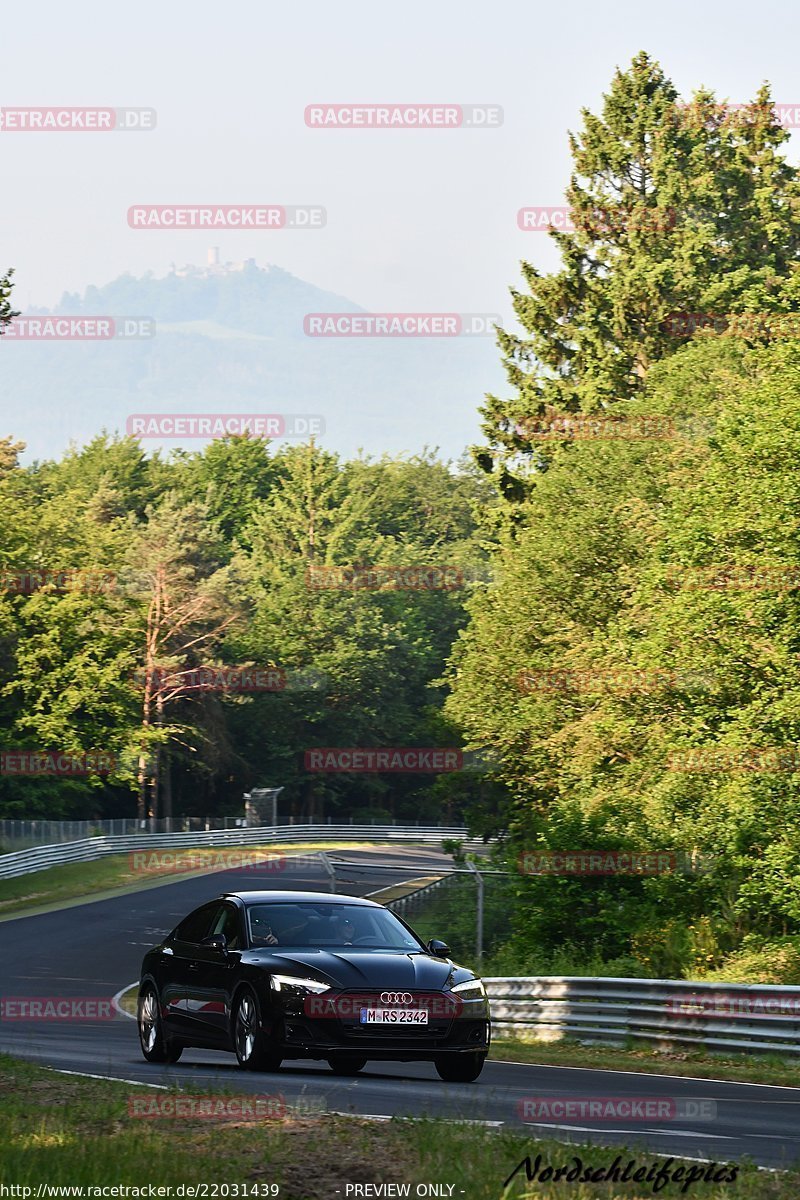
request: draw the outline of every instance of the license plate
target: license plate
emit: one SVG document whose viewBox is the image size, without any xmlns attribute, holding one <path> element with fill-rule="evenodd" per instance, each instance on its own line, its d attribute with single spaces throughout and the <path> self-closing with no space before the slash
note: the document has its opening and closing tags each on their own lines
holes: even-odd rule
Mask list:
<svg viewBox="0 0 800 1200">
<path fill-rule="evenodd" d="M 365 1024 L 428 1024 L 428 1013 L 426 1009 L 362 1008 L 360 1012 L 360 1023 Z"/>
</svg>

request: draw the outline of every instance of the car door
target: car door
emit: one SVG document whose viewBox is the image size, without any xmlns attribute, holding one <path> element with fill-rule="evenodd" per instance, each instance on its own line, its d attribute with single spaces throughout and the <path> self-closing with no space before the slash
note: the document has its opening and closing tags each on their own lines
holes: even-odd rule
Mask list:
<svg viewBox="0 0 800 1200">
<path fill-rule="evenodd" d="M 197 945 L 188 964 L 187 1015 L 198 1036 L 228 1044 L 230 1008 L 243 942 L 243 924 L 242 915 L 237 906 L 228 900 L 217 904 L 206 937 L 222 934 L 226 937 L 226 952 L 203 945 Z"/>
<path fill-rule="evenodd" d="M 197 956 L 200 946 L 220 908 L 220 901 L 214 901 L 203 905 L 189 914 L 170 936 L 162 952 L 162 975 L 161 998 L 164 1017 L 171 1031 L 177 1036 L 187 1037 L 197 1031 L 197 1021 L 190 1012 L 189 998 L 194 994 Z"/>
</svg>

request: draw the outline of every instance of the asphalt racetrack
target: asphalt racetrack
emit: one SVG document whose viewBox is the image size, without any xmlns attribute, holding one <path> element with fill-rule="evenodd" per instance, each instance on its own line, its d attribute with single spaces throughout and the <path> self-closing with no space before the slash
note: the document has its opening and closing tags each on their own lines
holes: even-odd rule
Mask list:
<svg viewBox="0 0 800 1200">
<path fill-rule="evenodd" d="M 179 1063 L 165 1067 L 147 1064 L 140 1054 L 135 1021 L 119 1013 L 112 1021 L 0 1021 L 1 1050 L 58 1069 L 154 1085 L 177 1085 L 188 1093 L 224 1088 L 227 1092 L 282 1095 L 286 1102 L 334 1112 L 377 1116 L 426 1115 L 529 1127 L 532 1136 L 545 1135 L 568 1141 L 639 1147 L 665 1154 L 726 1162 L 745 1156 L 766 1167 L 781 1167 L 800 1161 L 800 1089 L 489 1061 L 477 1083 L 466 1085 L 440 1082 L 432 1064 L 369 1064 L 358 1078 L 336 1078 L 324 1063 L 289 1064 L 273 1075 L 240 1071 L 232 1054 L 187 1049 Z M 43 914 L 8 919 L 0 923 L 0 993 L 4 998 L 61 997 L 108 999 L 138 979 L 141 958 L 191 909 L 224 891 L 273 887 L 328 891 L 328 879 L 318 858 L 292 857 L 283 871 L 257 876 L 250 870 L 220 872 Z M 579 1100 L 617 1098 L 675 1100 L 676 1116 L 664 1120 L 529 1122 L 524 1102 L 567 1097 Z M 392 847 L 381 850 L 334 852 L 334 856 L 371 864 L 400 863 L 396 872 L 342 871 L 339 891 L 361 895 L 416 874 L 429 874 L 452 861 L 434 850 Z"/>
</svg>

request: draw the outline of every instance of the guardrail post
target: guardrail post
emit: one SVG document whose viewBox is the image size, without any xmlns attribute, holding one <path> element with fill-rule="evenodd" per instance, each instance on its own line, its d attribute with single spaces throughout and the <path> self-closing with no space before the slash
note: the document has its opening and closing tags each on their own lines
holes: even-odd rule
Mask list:
<svg viewBox="0 0 800 1200">
<path fill-rule="evenodd" d="M 472 861 L 467 859 L 465 865 L 474 873 L 477 890 L 476 919 L 476 961 L 479 972 L 482 966 L 483 956 L 484 924 L 484 880 L 479 870 Z"/>
<path fill-rule="evenodd" d="M 328 856 L 325 851 L 319 851 L 318 856 L 322 863 L 323 867 L 328 874 L 329 878 L 329 885 L 331 893 L 336 893 L 336 882 L 335 869 Z"/>
</svg>

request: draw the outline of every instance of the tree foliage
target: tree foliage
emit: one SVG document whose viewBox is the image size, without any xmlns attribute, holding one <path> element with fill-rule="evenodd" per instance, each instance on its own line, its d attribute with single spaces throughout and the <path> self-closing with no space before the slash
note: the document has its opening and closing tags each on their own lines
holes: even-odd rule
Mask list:
<svg viewBox="0 0 800 1200">
<path fill-rule="evenodd" d="M 793 288 L 800 244 L 800 190 L 797 171 L 780 152 L 789 135 L 781 125 L 767 86 L 762 87 L 751 105 L 732 110 L 701 89 L 685 104 L 657 62 L 640 52 L 626 72 L 617 70 L 599 116 L 583 109 L 583 130 L 569 136 L 574 168 L 567 194 L 576 232 L 550 231 L 564 263 L 558 272 L 544 275 L 528 262 L 521 264 L 526 290 L 512 289 L 514 310 L 523 333 L 499 330 L 499 344 L 513 396 L 505 400 L 490 395 L 482 411 L 486 445 L 475 453 L 480 466 L 495 474 L 506 497 L 516 502 L 532 484 L 550 455 L 529 433 L 533 420 L 562 412 L 602 412 L 640 393 L 652 365 L 675 351 L 681 343 L 667 317 L 682 311 L 725 317 L 726 313 L 797 310 Z"/>
<path fill-rule="evenodd" d="M 458 732 L 441 724 L 442 691 L 432 685 L 442 673 L 456 630 L 464 620 L 464 597 L 483 560 L 474 511 L 487 488 L 472 468 L 452 469 L 429 454 L 411 459 L 345 462 L 311 444 L 273 452 L 266 442 L 244 437 L 214 442 L 198 453 L 147 457 L 133 439 L 101 435 L 57 461 L 19 467 L 19 443 L 0 442 L 0 518 L 7 533 L 0 548 L 1 743 L 4 749 L 106 750 L 117 758 L 112 776 L 69 780 L 0 778 L 0 811 L 5 815 L 112 815 L 136 808 L 139 817 L 241 811 L 243 792 L 254 786 L 284 786 L 284 815 L 435 814 L 456 802 L 441 798 L 431 777 L 318 776 L 305 769 L 305 751 L 316 746 L 429 746 L 458 744 Z M 450 565 L 465 571 L 464 586 L 453 591 L 397 590 L 388 578 L 375 587 L 318 588 L 309 574 L 311 566 L 365 567 L 383 564 L 402 568 Z M 193 682 L 196 670 L 226 667 L 283 671 L 286 688 L 264 694 L 207 689 Z M 75 586 L 51 581 L 63 570 L 77 572 Z M 15 579 L 39 571 L 39 583 L 19 588 Z M 102 576 L 108 586 L 84 586 Z"/>
</svg>

